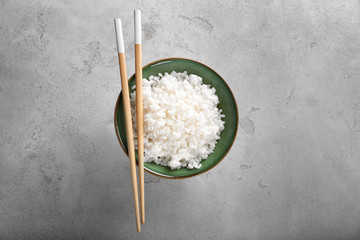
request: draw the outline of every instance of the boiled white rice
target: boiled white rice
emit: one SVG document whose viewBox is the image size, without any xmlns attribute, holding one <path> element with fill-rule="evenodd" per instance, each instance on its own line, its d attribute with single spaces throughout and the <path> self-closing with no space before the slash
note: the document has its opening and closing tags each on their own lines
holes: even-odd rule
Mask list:
<svg viewBox="0 0 360 240">
<path fill-rule="evenodd" d="M 144 161 L 168 166 L 172 169 L 178 169 L 182 167 L 186 167 L 190 169 L 196 168 L 200 168 L 202 159 L 206 159 L 213 151 L 221 132 L 224 128 L 224 121 L 221 120 L 224 116 L 217 107 L 219 100 L 215 89 L 208 85 L 202 83 L 202 78 L 193 74 L 188 75 L 186 71 L 182 73 L 178 73 L 174 71 L 169 74 L 167 73 L 156 76 L 150 76 L 149 79 L 143 79 L 144 145 Z M 135 146 L 137 149 L 135 115 L 135 90 L 131 95 L 132 116 L 134 128 Z"/>
</svg>

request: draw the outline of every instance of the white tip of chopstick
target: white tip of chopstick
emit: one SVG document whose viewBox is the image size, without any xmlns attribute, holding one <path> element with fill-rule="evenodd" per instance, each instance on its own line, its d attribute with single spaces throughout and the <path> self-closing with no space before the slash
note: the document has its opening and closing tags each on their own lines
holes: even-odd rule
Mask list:
<svg viewBox="0 0 360 240">
<path fill-rule="evenodd" d="M 116 18 L 114 19 L 115 25 L 116 35 L 117 43 L 118 53 L 125 53 L 124 43 L 123 36 L 121 20 L 120 18 Z"/>
<path fill-rule="evenodd" d="M 134 11 L 135 23 L 135 44 L 141 44 L 141 10 L 136 10 Z"/>
</svg>

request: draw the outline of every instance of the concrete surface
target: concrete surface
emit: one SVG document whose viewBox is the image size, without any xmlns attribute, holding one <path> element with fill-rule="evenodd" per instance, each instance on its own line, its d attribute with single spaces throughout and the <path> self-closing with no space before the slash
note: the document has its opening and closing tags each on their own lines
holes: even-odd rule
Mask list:
<svg viewBox="0 0 360 240">
<path fill-rule="evenodd" d="M 20 1 L 0 0 L 0 11 L 0 239 L 198 239 L 245 239 L 249 240 L 316 239 L 360 239 L 360 5 L 358 1 L 171 1 Z M 146 174 L 147 221 L 140 233 L 136 233 L 128 161 L 117 142 L 113 125 L 113 112 L 120 86 L 113 20 L 114 16 L 123 18 L 129 76 L 134 72 L 133 25 L 133 10 L 137 8 L 142 9 L 144 31 L 143 64 L 165 57 L 185 57 L 200 61 L 214 68 L 228 82 L 236 97 L 240 113 L 239 132 L 233 148 L 223 162 L 208 173 L 189 179 L 176 181 L 160 179 Z"/>
</svg>

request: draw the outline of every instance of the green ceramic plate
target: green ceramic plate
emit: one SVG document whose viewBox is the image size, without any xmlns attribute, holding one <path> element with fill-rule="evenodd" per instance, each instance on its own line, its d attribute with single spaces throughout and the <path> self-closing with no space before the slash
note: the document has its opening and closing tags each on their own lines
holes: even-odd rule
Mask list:
<svg viewBox="0 0 360 240">
<path fill-rule="evenodd" d="M 172 170 L 168 167 L 163 166 L 152 163 L 144 163 L 145 170 L 158 176 L 168 178 L 181 178 L 193 176 L 208 171 L 219 163 L 226 155 L 230 149 L 236 137 L 238 122 L 238 112 L 235 99 L 229 87 L 219 74 L 218 74 L 210 68 L 203 64 L 192 60 L 179 58 L 170 58 L 168 59 L 162 59 L 151 63 L 144 67 L 143 68 L 143 78 L 147 78 L 152 75 L 158 75 L 158 73 L 162 73 L 174 71 L 181 72 L 186 71 L 190 74 L 195 74 L 203 78 L 203 82 L 210 85 L 215 88 L 220 101 L 218 108 L 222 109 L 225 116 L 222 121 L 225 121 L 225 129 L 221 132 L 221 136 L 217 143 L 213 153 L 206 159 L 201 162 L 202 166 L 200 169 L 191 169 L 183 168 L 176 170 Z M 122 93 L 119 94 L 115 109 L 115 128 L 118 139 L 126 154 L 127 152 L 127 144 L 122 97 Z M 129 80 L 130 92 L 135 83 L 134 74 Z"/>
</svg>

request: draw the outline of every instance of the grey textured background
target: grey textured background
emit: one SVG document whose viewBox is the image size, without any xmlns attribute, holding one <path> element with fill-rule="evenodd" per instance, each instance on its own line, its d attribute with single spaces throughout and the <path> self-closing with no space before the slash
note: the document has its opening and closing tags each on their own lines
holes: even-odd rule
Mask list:
<svg viewBox="0 0 360 240">
<path fill-rule="evenodd" d="M 0 0 L 0 239 L 239 239 L 260 240 L 277 239 L 360 239 L 360 5 L 358 1 L 199 1 L 186 0 L 180 1 L 23 1 Z M 240 115 L 239 130 L 235 144 L 224 161 L 208 173 L 186 180 L 165 180 L 146 174 L 147 223 L 142 228 L 142 233 L 136 233 L 128 161 L 117 141 L 113 125 L 113 112 L 120 86 L 113 20 L 114 16 L 123 18 L 129 76 L 134 73 L 133 12 L 136 8 L 143 10 L 144 43 L 143 50 L 143 64 L 165 57 L 185 57 L 200 61 L 212 67 L 228 82 L 237 100 Z"/>
</svg>

